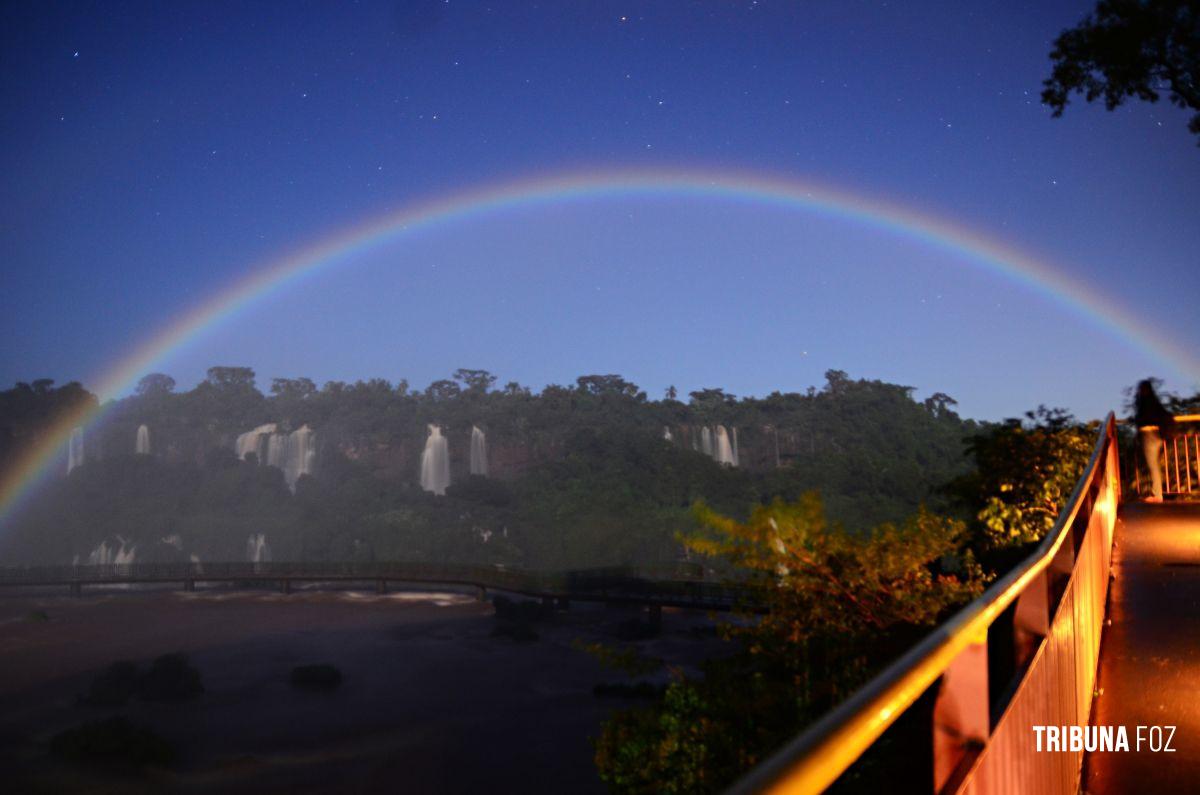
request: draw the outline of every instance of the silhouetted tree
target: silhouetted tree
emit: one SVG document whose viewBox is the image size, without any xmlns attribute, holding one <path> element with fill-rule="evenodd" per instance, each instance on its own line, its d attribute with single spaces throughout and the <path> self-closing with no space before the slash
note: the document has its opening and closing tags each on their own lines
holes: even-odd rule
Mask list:
<svg viewBox="0 0 1200 795">
<path fill-rule="evenodd" d="M 593 375 L 580 376 L 576 381 L 579 391 L 594 395 L 619 394 L 635 397 L 639 394 L 639 387 L 635 384 L 626 380 L 621 376 L 613 374 Z"/>
<path fill-rule="evenodd" d="M 936 417 L 950 416 L 957 417 L 957 416 L 950 407 L 957 405 L 957 401 L 945 393 L 940 392 L 936 392 L 924 401 L 924 406 Z"/>
<path fill-rule="evenodd" d="M 485 370 L 476 370 L 460 368 L 453 373 L 453 379 L 460 382 L 464 385 L 464 393 L 478 395 L 486 393 L 498 378 Z"/>
<path fill-rule="evenodd" d="M 450 400 L 458 396 L 462 391 L 458 384 L 453 381 L 445 379 L 441 379 L 433 382 L 426 389 L 426 396 L 435 401 L 445 401 Z"/>
<path fill-rule="evenodd" d="M 172 393 L 176 385 L 175 379 L 168 375 L 160 373 L 150 373 L 140 379 L 135 389 L 136 394 L 143 396 L 160 396 Z"/>
<path fill-rule="evenodd" d="M 236 367 L 218 366 L 207 369 L 206 381 L 213 386 L 222 389 L 241 389 L 248 388 L 253 389 L 255 385 L 255 373 L 252 368 L 244 367 Z"/>
<path fill-rule="evenodd" d="M 1089 103 L 1102 97 L 1108 110 L 1113 110 L 1131 96 L 1151 103 L 1158 101 L 1161 91 L 1166 90 L 1171 103 L 1182 108 L 1200 112 L 1200 2 L 1196 0 L 1100 0 L 1094 12 L 1073 28 L 1063 31 L 1055 41 L 1051 56 L 1054 71 L 1045 82 L 1041 100 L 1053 109 L 1053 117 L 1061 116 L 1073 93 L 1083 94 Z M 1190 119 L 1188 129 L 1200 137 L 1200 116 L 1199 112 Z"/>
<path fill-rule="evenodd" d="M 316 393 L 317 389 L 315 384 L 310 378 L 302 377 L 297 379 L 277 378 L 272 379 L 271 394 L 287 399 L 304 399 Z"/>
</svg>

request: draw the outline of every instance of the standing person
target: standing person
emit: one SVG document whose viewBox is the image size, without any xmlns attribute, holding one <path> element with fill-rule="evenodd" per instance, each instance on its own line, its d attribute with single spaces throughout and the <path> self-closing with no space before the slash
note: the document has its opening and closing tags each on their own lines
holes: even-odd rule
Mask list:
<svg viewBox="0 0 1200 795">
<path fill-rule="evenodd" d="M 1174 418 L 1163 405 L 1155 393 L 1152 382 L 1148 378 L 1137 385 L 1134 404 L 1134 419 L 1151 479 L 1152 495 L 1146 501 L 1151 502 L 1162 502 L 1162 472 L 1160 460 L 1163 446 L 1163 440 L 1169 438 L 1174 428 Z"/>
</svg>

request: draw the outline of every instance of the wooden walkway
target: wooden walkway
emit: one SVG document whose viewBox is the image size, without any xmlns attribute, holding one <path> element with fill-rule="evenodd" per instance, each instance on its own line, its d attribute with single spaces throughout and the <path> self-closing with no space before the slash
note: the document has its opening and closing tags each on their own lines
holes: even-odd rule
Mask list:
<svg viewBox="0 0 1200 795">
<path fill-rule="evenodd" d="M 1133 504 L 1123 505 L 1116 530 L 1112 581 L 1100 656 L 1097 693 L 1091 717 L 1092 726 L 1125 726 L 1130 745 L 1130 752 L 1092 753 L 1086 757 L 1082 788 L 1089 795 L 1125 793 L 1179 793 L 1200 791 L 1200 504 Z M 1142 750 L 1137 750 L 1138 726 L 1176 727 L 1171 743 L 1175 753 L 1152 752 L 1148 746 L 1154 730 L 1142 730 Z"/>
</svg>

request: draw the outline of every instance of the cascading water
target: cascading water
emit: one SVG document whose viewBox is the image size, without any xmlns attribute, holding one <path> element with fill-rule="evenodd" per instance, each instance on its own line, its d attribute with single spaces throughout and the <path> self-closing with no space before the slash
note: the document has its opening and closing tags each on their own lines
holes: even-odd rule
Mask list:
<svg viewBox="0 0 1200 795">
<path fill-rule="evenodd" d="M 714 443 L 712 429 L 706 426 L 701 428 L 701 452 L 710 457 L 714 457 Z"/>
<path fill-rule="evenodd" d="M 470 475 L 489 476 L 488 465 L 486 435 L 478 426 L 472 426 L 470 450 Z"/>
<path fill-rule="evenodd" d="M 269 436 L 276 433 L 277 425 L 273 423 L 267 423 L 238 436 L 234 446 L 238 460 L 244 460 L 248 454 L 254 453 L 260 464 L 267 464 Z"/>
<path fill-rule="evenodd" d="M 151 453 L 150 440 L 150 432 L 147 425 L 143 424 L 137 429 L 135 451 L 136 454 L 148 455 Z"/>
<path fill-rule="evenodd" d="M 421 458 L 420 484 L 423 489 L 443 497 L 446 489 L 450 484 L 449 461 L 447 439 L 443 436 L 439 425 L 428 425 L 429 434 Z"/>
<path fill-rule="evenodd" d="M 72 430 L 69 443 L 68 455 L 67 474 L 84 463 L 84 440 L 82 427 L 77 427 Z"/>
<path fill-rule="evenodd" d="M 271 551 L 265 534 L 259 533 L 249 535 L 247 546 L 247 561 L 252 563 L 269 562 L 271 559 Z"/>
<path fill-rule="evenodd" d="M 673 441 L 673 437 L 669 426 L 664 426 L 663 431 L 663 439 L 667 441 Z"/>
<path fill-rule="evenodd" d="M 316 454 L 316 433 L 305 424 L 288 435 L 280 432 L 276 423 L 267 423 L 238 436 L 234 447 L 238 458 L 244 460 L 248 454 L 254 453 L 260 465 L 277 467 L 283 471 L 286 483 L 293 491 L 301 475 L 313 473 Z"/>
<path fill-rule="evenodd" d="M 286 437 L 286 449 L 283 468 L 285 479 L 291 489 L 295 491 L 295 486 L 301 475 L 312 474 L 316 455 L 315 434 L 307 425 L 303 425 Z"/>
<path fill-rule="evenodd" d="M 726 428 L 722 425 L 715 426 L 715 443 L 713 453 L 713 457 L 718 463 L 731 466 L 736 464 L 730 438 Z"/>
<path fill-rule="evenodd" d="M 265 459 L 260 459 L 260 463 L 265 465 L 283 469 L 285 465 L 287 450 L 288 436 L 280 433 L 273 433 L 266 437 L 266 455 Z"/>
<path fill-rule="evenodd" d="M 88 565 L 115 565 L 130 564 L 135 561 L 136 551 L 136 545 L 130 543 L 124 538 L 116 535 L 116 543 L 112 548 L 108 545 L 107 540 L 101 542 L 89 555 Z"/>
</svg>

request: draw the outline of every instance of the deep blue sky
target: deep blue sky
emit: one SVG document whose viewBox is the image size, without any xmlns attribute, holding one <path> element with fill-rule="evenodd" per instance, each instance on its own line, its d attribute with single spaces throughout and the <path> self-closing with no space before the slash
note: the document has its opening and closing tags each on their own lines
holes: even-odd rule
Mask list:
<svg viewBox="0 0 1200 795">
<path fill-rule="evenodd" d="M 1037 100 L 1053 36 L 1085 15 L 1091 2 L 587 2 L 105 3 L 7 3 L 0 12 L 0 309 L 0 385 L 40 377 L 90 381 L 165 324 L 270 258 L 374 215 L 438 193 L 569 169 L 648 167 L 739 169 L 817 181 L 939 215 L 1031 252 L 1183 343 L 1200 341 L 1200 155 L 1182 112 L 1163 103 L 1107 111 L 1076 102 L 1056 121 Z M 271 376 L 407 379 L 418 388 L 458 367 L 479 367 L 535 387 L 592 372 L 619 372 L 651 391 L 721 386 L 739 395 L 805 389 L 831 367 L 952 394 L 971 416 L 1000 418 L 1046 402 L 1093 416 L 1120 404 L 1122 387 L 1153 373 L 1181 392 L 1197 389 L 1197 374 L 1177 372 L 1045 297 L 928 247 L 829 218 L 733 203 L 640 199 L 527 209 L 441 228 L 325 273 L 265 300 L 157 366 L 188 388 L 213 364 L 253 365 L 265 389 Z"/>
</svg>

